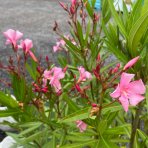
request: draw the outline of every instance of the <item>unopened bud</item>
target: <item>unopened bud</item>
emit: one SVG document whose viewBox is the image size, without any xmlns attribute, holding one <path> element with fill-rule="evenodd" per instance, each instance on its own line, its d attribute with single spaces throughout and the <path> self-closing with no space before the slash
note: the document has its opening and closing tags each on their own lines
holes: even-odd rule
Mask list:
<svg viewBox="0 0 148 148">
<path fill-rule="evenodd" d="M 118 63 L 115 68 L 111 70 L 111 74 L 113 74 L 117 72 L 118 72 L 119 68 L 120 68 L 120 64 Z"/>
<path fill-rule="evenodd" d="M 71 14 L 74 14 L 75 12 L 75 7 L 72 5 L 71 4 L 70 10 Z"/>
<path fill-rule="evenodd" d="M 49 57 L 47 56 L 45 58 L 47 63 L 49 61 Z"/>
<path fill-rule="evenodd" d="M 90 112 L 90 116 L 98 115 L 96 114 L 98 113 L 100 109 L 97 105 L 96 107 L 92 107 L 91 111 Z"/>
<path fill-rule="evenodd" d="M 60 6 L 61 5 L 63 9 L 67 11 L 68 8 L 67 5 L 62 2 L 59 2 Z"/>
<path fill-rule="evenodd" d="M 63 71 L 65 74 L 68 68 L 68 66 L 66 66 L 67 67 L 64 67 Z"/>
<path fill-rule="evenodd" d="M 97 107 L 97 104 L 96 103 L 92 103 L 92 107 Z"/>
<path fill-rule="evenodd" d="M 62 94 L 62 90 L 60 90 L 55 94 L 58 96 L 60 96 Z"/>
<path fill-rule="evenodd" d="M 100 15 L 95 13 L 94 13 L 93 17 L 95 18 L 93 18 L 94 22 L 95 22 L 99 21 Z"/>
<path fill-rule="evenodd" d="M 98 61 L 96 62 L 99 62 L 101 58 L 99 52 L 96 60 Z"/>
<path fill-rule="evenodd" d="M 77 84 L 76 83 L 75 87 L 78 92 L 81 92 L 81 89 L 79 85 Z"/>
</svg>

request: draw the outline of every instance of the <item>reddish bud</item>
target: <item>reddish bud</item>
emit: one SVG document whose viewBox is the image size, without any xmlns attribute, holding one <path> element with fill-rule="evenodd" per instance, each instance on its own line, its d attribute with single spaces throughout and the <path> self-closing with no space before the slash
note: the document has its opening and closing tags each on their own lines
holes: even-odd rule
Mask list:
<svg viewBox="0 0 148 148">
<path fill-rule="evenodd" d="M 98 61 L 96 62 L 99 62 L 101 58 L 99 52 L 96 60 Z"/>
<path fill-rule="evenodd" d="M 49 57 L 47 56 L 45 58 L 47 63 L 49 61 Z"/>
<path fill-rule="evenodd" d="M 78 92 L 81 92 L 81 89 L 79 85 L 77 84 L 76 83 L 75 87 Z"/>
<path fill-rule="evenodd" d="M 94 22 L 95 22 L 99 21 L 100 15 L 95 13 L 94 12 L 93 18 L 94 16 Z"/>
<path fill-rule="evenodd" d="M 71 14 L 74 14 L 75 12 L 75 7 L 72 5 L 71 4 L 70 10 Z"/>
<path fill-rule="evenodd" d="M 63 9 L 67 11 L 68 8 L 67 5 L 62 2 L 59 2 L 60 6 L 61 5 Z"/>
<path fill-rule="evenodd" d="M 77 2 L 77 0 L 71 0 L 73 6 L 74 5 L 75 6 Z"/>
<path fill-rule="evenodd" d="M 62 94 L 62 90 L 60 90 L 56 93 L 58 97 L 59 96 Z"/>
<path fill-rule="evenodd" d="M 68 68 L 68 66 L 66 66 L 67 67 L 64 67 L 63 71 L 65 74 Z"/>
<path fill-rule="evenodd" d="M 93 70 L 93 72 L 97 79 L 100 79 L 100 76 L 96 70 Z"/>
<path fill-rule="evenodd" d="M 42 72 L 42 68 L 39 66 L 36 68 L 39 74 L 43 73 Z"/>
<path fill-rule="evenodd" d="M 119 68 L 120 68 L 120 64 L 118 63 L 115 68 L 111 70 L 111 74 L 113 74 L 117 72 L 118 72 Z"/>
<path fill-rule="evenodd" d="M 92 102 L 92 107 L 97 107 L 97 104 L 93 103 Z"/>
<path fill-rule="evenodd" d="M 48 87 L 44 87 L 43 89 L 42 87 L 42 92 L 45 93 L 49 92 L 48 91 Z"/>
</svg>

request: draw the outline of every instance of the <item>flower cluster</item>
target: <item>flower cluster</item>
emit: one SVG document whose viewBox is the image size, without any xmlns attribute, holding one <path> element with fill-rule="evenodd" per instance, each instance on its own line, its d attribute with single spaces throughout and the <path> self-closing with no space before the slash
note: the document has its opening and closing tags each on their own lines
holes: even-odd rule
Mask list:
<svg viewBox="0 0 148 148">
<path fill-rule="evenodd" d="M 13 49 L 16 53 L 17 52 L 19 48 L 23 49 L 23 51 L 26 59 L 29 54 L 31 58 L 36 62 L 37 62 L 37 59 L 31 50 L 32 47 L 33 49 L 33 45 L 32 40 L 28 39 L 22 40 L 19 46 L 18 43 L 17 45 L 18 40 L 22 38 L 23 34 L 22 32 L 21 34 L 21 32 L 10 29 L 7 30 L 7 31 L 3 33 L 7 40 L 6 39 L 6 44 L 12 44 Z"/>
</svg>

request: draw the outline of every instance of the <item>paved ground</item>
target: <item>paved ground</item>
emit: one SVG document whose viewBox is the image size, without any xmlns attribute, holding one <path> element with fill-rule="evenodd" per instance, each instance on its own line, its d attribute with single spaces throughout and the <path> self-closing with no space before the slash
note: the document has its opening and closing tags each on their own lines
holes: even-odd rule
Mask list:
<svg viewBox="0 0 148 148">
<path fill-rule="evenodd" d="M 55 43 L 58 36 L 54 33 L 52 29 L 54 25 L 55 20 L 59 23 L 62 28 L 63 32 L 68 32 L 66 24 L 66 20 L 67 20 L 65 13 L 66 14 L 59 5 L 57 0 L 0 0 L 0 58 L 1 62 L 6 60 L 6 56 L 11 54 L 11 49 L 4 45 L 5 41 L 5 39 L 2 34 L 2 32 L 3 32 L 10 28 L 19 30 L 20 31 L 24 33 L 25 38 L 29 38 L 33 40 L 34 46 L 39 54 L 40 51 L 44 56 L 48 54 L 50 58 L 50 59 L 55 60 L 55 57 L 52 52 L 52 47 Z M 60 1 L 66 2 L 70 1 L 68 0 L 62 0 Z"/>
</svg>

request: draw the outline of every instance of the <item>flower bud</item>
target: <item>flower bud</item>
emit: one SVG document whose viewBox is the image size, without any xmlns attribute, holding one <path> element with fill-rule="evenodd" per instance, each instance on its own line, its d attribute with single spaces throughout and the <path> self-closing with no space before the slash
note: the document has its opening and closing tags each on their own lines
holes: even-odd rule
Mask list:
<svg viewBox="0 0 148 148">
<path fill-rule="evenodd" d="M 59 3 L 62 7 L 63 9 L 67 11 L 68 9 L 67 5 L 62 2 L 59 2 Z"/>
</svg>

